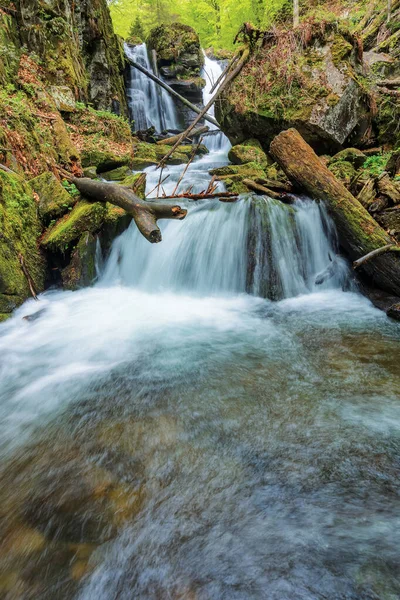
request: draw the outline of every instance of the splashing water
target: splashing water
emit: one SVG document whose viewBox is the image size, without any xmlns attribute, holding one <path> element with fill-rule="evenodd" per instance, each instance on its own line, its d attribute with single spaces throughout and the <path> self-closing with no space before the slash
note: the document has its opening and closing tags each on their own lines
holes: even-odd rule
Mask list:
<svg viewBox="0 0 400 600">
<path fill-rule="evenodd" d="M 25 303 L 10 320 L 0 326 L 0 446 L 1 504 L 0 596 L 12 599 L 139 600 L 316 600 L 322 598 L 364 600 L 399 598 L 398 561 L 398 464 L 400 327 L 370 305 L 352 286 L 347 264 L 337 256 L 336 232 L 323 206 L 301 198 L 291 207 L 268 198 L 244 198 L 230 205 L 216 201 L 188 202 L 189 215 L 183 222 L 161 222 L 163 243 L 150 246 L 132 225 L 115 242 L 104 268 L 98 258 L 99 282 L 93 287 L 74 292 L 51 291 Z M 184 181 L 199 191 L 209 184 L 208 168 L 228 162 L 221 145 L 191 164 Z M 316 287 L 316 276 L 335 260 L 334 277 Z M 169 167 L 168 191 L 176 185 L 182 167 Z M 160 174 L 148 170 L 148 190 Z"/>
</svg>

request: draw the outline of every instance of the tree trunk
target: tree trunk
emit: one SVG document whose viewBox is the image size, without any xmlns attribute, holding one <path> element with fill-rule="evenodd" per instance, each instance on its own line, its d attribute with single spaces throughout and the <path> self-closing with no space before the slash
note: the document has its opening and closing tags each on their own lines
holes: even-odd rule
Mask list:
<svg viewBox="0 0 400 600">
<path fill-rule="evenodd" d="M 144 67 L 138 63 L 127 57 L 126 58 L 127 60 L 132 66 L 140 71 L 155 82 L 162 87 L 172 95 L 176 97 L 184 104 L 188 107 L 194 112 L 198 114 L 202 112 L 200 108 L 193 104 L 177 92 L 162 80 L 149 71 Z M 203 115 L 203 118 L 219 128 L 219 125 L 215 118 L 209 115 Z"/>
<path fill-rule="evenodd" d="M 299 25 L 299 0 L 293 0 L 293 26 L 296 27 Z"/>
<path fill-rule="evenodd" d="M 379 248 L 393 243 L 392 239 L 378 224 L 359 202 L 334 176 L 295 129 L 290 129 L 279 134 L 271 143 L 270 152 L 281 166 L 289 178 L 295 181 L 315 199 L 325 201 L 335 223 L 341 245 L 353 261 Z M 378 287 L 400 296 L 400 258 L 394 254 L 382 254 L 373 261 L 362 264 L 362 271 L 375 282 Z"/>
<path fill-rule="evenodd" d="M 179 134 L 160 140 L 156 141 L 158 145 L 171 145 L 175 144 L 178 139 L 180 139 L 181 134 Z M 209 127 L 205 126 L 201 126 L 201 127 L 195 129 L 191 132 L 188 134 L 187 138 L 191 139 L 195 137 L 203 134 L 208 132 L 209 131 Z"/>
<path fill-rule="evenodd" d="M 177 205 L 171 206 L 167 204 L 143 201 L 128 188 L 117 184 L 102 183 L 86 178 L 81 178 L 71 177 L 70 180 L 87 199 L 99 202 L 108 202 L 117 206 L 123 209 L 132 216 L 139 230 L 142 234 L 149 242 L 154 243 L 160 242 L 162 238 L 160 230 L 157 224 L 157 219 L 184 219 L 188 211 Z"/>
</svg>

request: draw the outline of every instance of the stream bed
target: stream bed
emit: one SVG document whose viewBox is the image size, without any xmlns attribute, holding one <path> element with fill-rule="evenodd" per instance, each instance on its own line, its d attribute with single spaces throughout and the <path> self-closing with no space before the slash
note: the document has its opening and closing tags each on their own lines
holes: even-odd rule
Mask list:
<svg viewBox="0 0 400 600">
<path fill-rule="evenodd" d="M 0 329 L 0 514 L 0 599 L 17 600 L 395 600 L 400 597 L 399 565 L 400 521 L 399 512 L 400 324 L 391 321 L 359 294 L 346 262 L 340 259 L 336 276 L 318 287 L 314 277 L 328 265 L 336 246 L 335 230 L 323 207 L 301 198 L 290 208 L 268 198 L 242 198 L 234 205 L 211 201 L 188 203 L 189 213 L 183 222 L 161 222 L 163 242 L 151 247 L 132 224 L 115 242 L 97 285 L 76 292 L 48 291 L 36 302 L 29 300 Z M 200 190 L 209 181 L 208 168 L 226 163 L 226 139 L 213 140 L 210 153 L 192 164 L 184 180 Z M 182 168 L 170 167 L 168 186 L 174 187 Z M 250 237 L 253 251 L 252 279 L 248 280 L 248 253 Z M 150 191 L 157 175 L 149 169 L 147 186 Z M 268 219 L 268 247 L 262 225 Z"/>
</svg>

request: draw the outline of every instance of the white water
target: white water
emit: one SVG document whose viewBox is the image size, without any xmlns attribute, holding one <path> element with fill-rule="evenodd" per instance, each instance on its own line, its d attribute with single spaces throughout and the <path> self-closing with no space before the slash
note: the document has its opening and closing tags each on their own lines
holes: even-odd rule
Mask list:
<svg viewBox="0 0 400 600">
<path fill-rule="evenodd" d="M 204 65 L 202 75 L 206 82 L 206 86 L 203 90 L 203 102 L 205 106 L 212 97 L 211 90 L 214 84 L 218 79 L 222 71 L 219 63 L 208 58 L 204 51 L 203 53 L 204 59 Z M 221 132 L 214 135 L 206 136 L 204 142 L 210 151 L 217 151 L 228 152 L 231 145 L 227 137 Z M 208 112 L 209 115 L 215 117 L 215 110 L 213 105 Z M 217 129 L 215 125 L 207 123 L 211 130 Z"/>
<path fill-rule="evenodd" d="M 130 71 L 130 84 L 127 90 L 128 100 L 131 116 L 134 121 L 136 131 L 148 129 L 151 125 L 155 127 L 157 133 L 167 129 L 175 129 L 179 127 L 179 121 L 175 105 L 170 95 L 163 89 L 138 70 L 131 66 Z M 140 64 L 148 70 L 153 72 L 148 56 L 146 44 L 131 46 L 125 44 L 125 51 L 128 57 Z"/>
<path fill-rule="evenodd" d="M 338 258 L 336 275 L 321 286 L 314 285 L 316 275 L 328 265 L 337 252 L 335 231 L 323 207 L 302 199 L 292 208 L 266 198 L 227 204 L 216 202 L 187 203 L 189 214 L 183 222 L 161 222 L 163 243 L 150 246 L 132 226 L 116 240 L 98 284 L 77 292 L 49 292 L 24 304 L 0 329 L 0 411 L 2 536 L 8 541 L 0 555 L 0 572 L 25 599 L 124 600 L 318 600 L 322 598 L 373 600 L 398 598 L 398 483 L 396 446 L 400 420 L 398 366 L 400 329 L 355 291 L 343 292 L 351 286 L 347 264 Z M 200 190 L 209 184 L 208 168 L 228 162 L 222 143 L 190 166 L 184 184 Z M 9 528 L 30 541 L 36 531 L 45 537 L 43 549 L 27 546 L 21 554 L 10 553 Z M 128 499 L 139 491 L 144 503 L 126 519 Z M 86 570 L 82 580 L 70 575 L 78 554 Z M 166 190 L 174 188 L 182 167 L 170 167 Z M 159 175 L 149 169 L 148 188 L 154 187 Z M 28 321 L 22 317 L 40 312 L 37 319 Z M 275 303 L 258 295 L 284 299 Z"/>
</svg>

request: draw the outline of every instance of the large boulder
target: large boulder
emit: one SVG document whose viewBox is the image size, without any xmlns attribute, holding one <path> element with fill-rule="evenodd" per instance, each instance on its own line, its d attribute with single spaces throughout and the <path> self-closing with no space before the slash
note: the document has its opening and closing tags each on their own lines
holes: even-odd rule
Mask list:
<svg viewBox="0 0 400 600">
<path fill-rule="evenodd" d="M 301 51 L 301 44 L 291 42 L 296 33 L 280 30 L 273 40 L 257 51 L 248 62 L 216 106 L 217 119 L 233 143 L 239 143 L 250 136 L 259 140 L 266 150 L 271 141 L 282 130 L 295 127 L 313 147 L 321 152 L 340 150 L 343 145 L 355 144 L 361 139 L 368 127 L 369 106 L 365 91 L 358 82 L 358 75 L 362 69 L 351 35 L 345 32 L 341 34 L 333 27 L 327 27 L 324 33 L 317 26 L 310 32 L 308 44 Z"/>
<path fill-rule="evenodd" d="M 168 25 L 161 25 L 153 29 L 148 36 L 147 43 L 149 48 L 156 51 L 157 55 L 157 64 L 162 74 L 169 78 L 174 78 L 178 77 L 185 78 L 199 76 L 204 60 L 201 48 L 199 37 L 195 30 L 189 26 L 181 23 L 173 23 Z"/>
</svg>

